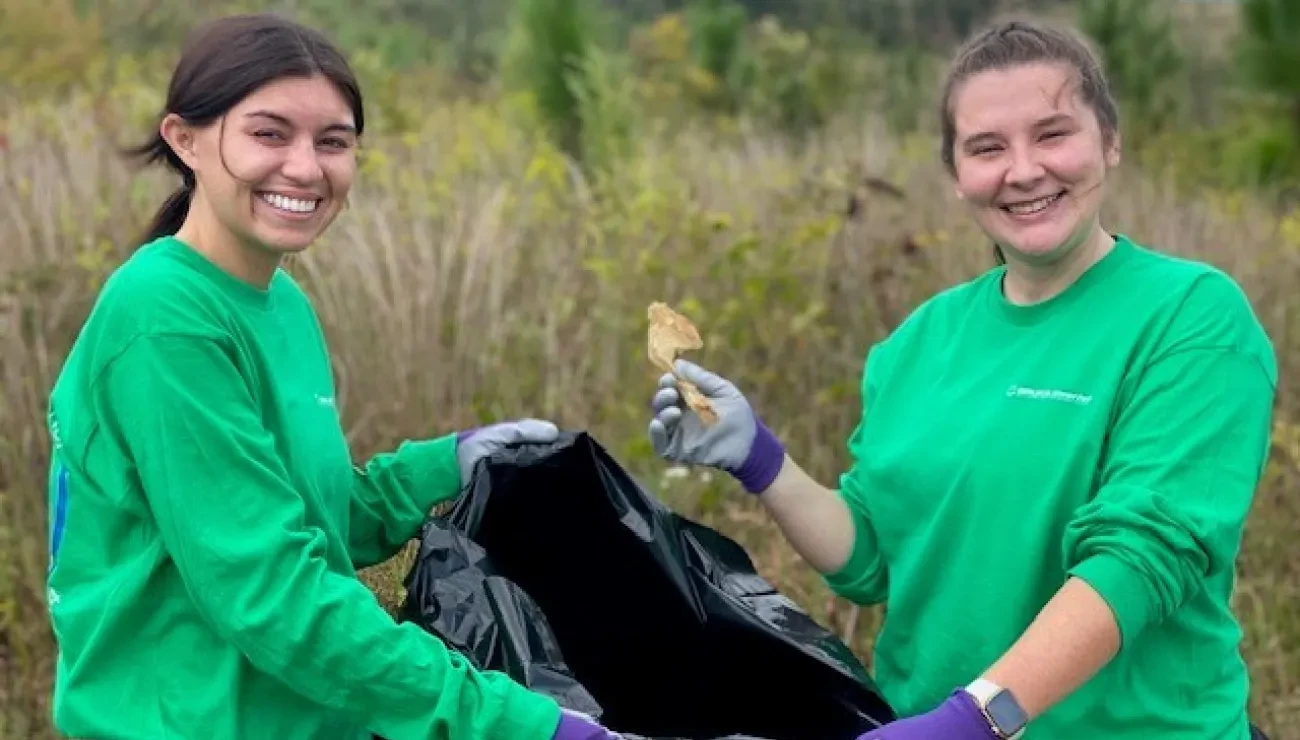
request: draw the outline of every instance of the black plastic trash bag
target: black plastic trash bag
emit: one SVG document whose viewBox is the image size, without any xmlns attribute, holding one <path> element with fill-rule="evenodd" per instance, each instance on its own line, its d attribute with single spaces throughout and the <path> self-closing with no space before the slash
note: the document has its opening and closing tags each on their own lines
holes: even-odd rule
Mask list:
<svg viewBox="0 0 1300 740">
<path fill-rule="evenodd" d="M 413 570 L 402 617 L 406 621 L 414 621 L 441 638 L 451 648 L 468 657 L 477 667 L 503 671 L 528 688 L 555 698 L 562 706 L 593 715 L 600 714 L 601 707 L 571 673 L 541 610 L 521 588 L 498 573 L 481 546 L 443 522 L 434 521 L 426 525 L 417 564 Z"/>
<path fill-rule="evenodd" d="M 714 530 L 680 517 L 648 494 L 588 434 L 565 433 L 555 444 L 516 446 L 481 464 L 468 490 L 448 514 L 425 525 L 418 556 L 408 575 L 400 619 L 417 623 L 484 669 L 498 670 L 567 707 L 595 716 L 608 728 L 635 737 L 670 739 L 851 740 L 895 717 L 860 662 L 842 642 L 757 575 L 743 548 Z"/>
</svg>

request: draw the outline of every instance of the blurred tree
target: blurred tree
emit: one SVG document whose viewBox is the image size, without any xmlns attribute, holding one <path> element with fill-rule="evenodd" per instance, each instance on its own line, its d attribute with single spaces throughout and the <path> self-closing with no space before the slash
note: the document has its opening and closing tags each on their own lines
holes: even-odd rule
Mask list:
<svg viewBox="0 0 1300 740">
<path fill-rule="evenodd" d="M 102 38 L 98 21 L 94 16 L 80 13 L 71 0 L 1 0 L 0 5 L 0 92 L 21 96 L 37 92 L 58 94 L 82 82 L 99 56 Z"/>
<path fill-rule="evenodd" d="M 1082 29 L 1097 45 L 1121 106 L 1126 139 L 1137 145 L 1146 138 L 1160 133 L 1173 124 L 1183 112 L 1177 82 L 1185 67 L 1184 58 L 1177 46 L 1172 23 L 1167 13 L 1168 5 L 1145 0 L 1082 0 L 1078 10 L 1078 21 Z"/>
<path fill-rule="evenodd" d="M 501 40 L 500 35 L 506 24 L 510 5 L 509 0 L 371 0 L 361 7 L 351 0 L 281 0 L 286 4 L 291 4 L 302 16 L 331 34 L 349 49 L 373 51 L 387 64 L 395 66 L 436 63 L 469 80 L 482 81 L 491 75 L 496 67 Z"/>
<path fill-rule="evenodd" d="M 250 0 L 242 3 L 223 0 L 217 2 L 195 3 L 190 0 L 76 0 L 79 12 L 84 16 L 97 18 L 102 27 L 102 34 L 105 45 L 111 52 L 121 54 L 136 54 L 166 49 L 175 52 L 193 26 L 204 20 L 237 12 L 263 9 L 264 4 Z"/>
<path fill-rule="evenodd" d="M 1300 138 L 1300 0 L 1243 0 L 1241 5 L 1242 31 L 1239 48 L 1239 58 L 1248 79 L 1261 89 L 1278 97 L 1288 108 L 1297 133 Z"/>
<path fill-rule="evenodd" d="M 604 42 L 609 29 L 607 17 L 595 0 L 518 0 L 512 9 L 511 25 L 503 62 L 503 73 L 510 86 L 528 91 L 556 143 L 565 153 L 578 160 L 582 158 L 582 104 L 590 109 L 597 105 L 594 100 L 580 101 L 579 90 L 599 90 L 598 86 L 588 86 L 582 76 L 589 70 L 589 53 Z"/>
<path fill-rule="evenodd" d="M 627 53 L 592 46 L 583 57 L 578 69 L 570 73 L 569 82 L 577 101 L 577 114 L 581 121 L 580 148 L 584 170 L 600 191 L 599 183 L 617 170 L 635 150 L 635 139 L 644 124 L 639 119 L 635 86 L 626 84 L 632 76 L 632 59 Z"/>
<path fill-rule="evenodd" d="M 851 29 L 866 35 L 879 46 L 893 49 L 924 43 L 932 50 L 947 49 L 999 12 L 1014 10 L 1047 10 L 1074 5 L 1066 0 L 735 0 L 752 20 L 767 16 L 778 19 L 783 27 L 810 31 L 817 28 Z M 606 5 L 628 14 L 635 24 L 645 22 L 660 14 L 682 10 L 691 4 L 689 0 L 605 0 Z"/>
<path fill-rule="evenodd" d="M 692 54 L 696 66 L 710 75 L 719 92 L 715 98 L 726 108 L 733 111 L 738 104 L 740 92 L 737 75 L 741 73 L 748 20 L 744 7 L 733 0 L 695 0 L 688 4 L 686 15 Z"/>
<path fill-rule="evenodd" d="M 835 112 L 844 108 L 851 98 L 854 79 L 843 49 L 831 43 L 822 43 L 822 35 L 797 28 L 787 28 L 774 16 L 765 16 L 757 21 L 749 35 L 752 52 L 746 55 L 743 70 L 736 76 L 746 110 L 762 120 L 787 133 L 797 135 L 827 123 Z"/>
<path fill-rule="evenodd" d="M 1263 106 L 1256 105 L 1245 125 L 1250 134 L 1235 138 L 1228 149 L 1229 165 L 1241 173 L 1237 178 L 1253 185 L 1265 185 L 1280 188 L 1289 202 L 1300 198 L 1300 127 L 1300 0 L 1241 0 L 1241 32 L 1237 40 L 1239 68 L 1248 84 L 1268 97 Z"/>
</svg>

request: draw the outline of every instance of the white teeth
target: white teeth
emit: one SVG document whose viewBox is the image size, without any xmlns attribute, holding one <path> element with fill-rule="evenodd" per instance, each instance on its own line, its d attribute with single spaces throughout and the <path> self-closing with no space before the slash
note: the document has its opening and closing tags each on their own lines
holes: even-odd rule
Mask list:
<svg viewBox="0 0 1300 740">
<path fill-rule="evenodd" d="M 1014 214 L 1021 215 L 1029 215 L 1043 210 L 1049 206 L 1059 198 L 1060 194 L 1049 196 L 1027 203 L 1011 205 L 1006 206 L 1007 210 Z"/>
<path fill-rule="evenodd" d="M 319 201 L 315 200 L 302 200 L 290 198 L 286 196 L 274 193 L 262 193 L 258 195 L 262 200 L 279 209 L 297 213 L 312 213 L 316 208 Z"/>
</svg>

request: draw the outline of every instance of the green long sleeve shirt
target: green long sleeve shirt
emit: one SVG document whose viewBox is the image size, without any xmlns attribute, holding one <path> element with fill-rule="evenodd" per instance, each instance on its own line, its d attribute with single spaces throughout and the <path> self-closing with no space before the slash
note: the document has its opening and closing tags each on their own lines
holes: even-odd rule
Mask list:
<svg viewBox="0 0 1300 740">
<path fill-rule="evenodd" d="M 557 704 L 495 673 L 481 672 L 414 625 L 394 623 L 356 575 L 356 568 L 382 561 L 413 536 L 433 505 L 458 493 L 454 436 L 408 443 L 354 466 L 339 420 L 329 356 L 314 310 L 290 276 L 279 271 L 266 291 L 236 280 L 170 236 L 146 245 L 108 280 L 53 389 L 48 417 L 54 447 L 49 484 L 50 534 L 49 609 L 59 651 L 53 706 L 55 726 L 68 737 L 233 740 L 360 740 L 376 733 L 390 740 L 549 740 L 560 716 Z"/>
<path fill-rule="evenodd" d="M 1117 657 L 1082 688 L 1029 726 L 1024 740 L 1246 740 L 1249 680 L 1238 646 L 1243 633 L 1231 610 L 1235 562 L 1249 506 L 1267 458 L 1277 371 L 1273 349 L 1242 291 L 1227 275 L 1209 266 L 1153 252 L 1121 236 L 1114 250 L 1063 294 L 1033 306 L 1011 305 L 1000 290 L 1004 267 L 935 296 L 870 352 L 862 387 L 864 414 L 849 444 L 854 463 L 841 479 L 841 493 L 855 515 L 858 535 L 849 563 L 826 579 L 834 590 L 861 604 L 885 603 L 888 613 L 874 650 L 876 677 L 889 700 L 903 716 L 925 712 L 987 669 L 1015 642 L 1069 576 L 1081 578 L 1097 590 L 1114 612 L 1123 644 Z"/>
</svg>

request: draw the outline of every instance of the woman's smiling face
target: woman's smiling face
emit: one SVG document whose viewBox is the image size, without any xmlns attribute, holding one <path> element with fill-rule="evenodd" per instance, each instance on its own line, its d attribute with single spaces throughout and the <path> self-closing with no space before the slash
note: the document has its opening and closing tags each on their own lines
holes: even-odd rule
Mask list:
<svg viewBox="0 0 1300 740">
<path fill-rule="evenodd" d="M 1068 64 L 1037 63 L 984 71 L 967 78 L 955 91 L 951 103 L 955 132 L 953 157 L 958 195 L 966 202 L 979 226 L 1008 253 L 1008 258 L 1034 264 L 1048 264 L 1064 256 L 1093 233 L 1104 198 L 1107 170 L 1119 164 L 1118 136 L 1104 132 L 1096 115 L 1079 93 L 1077 76 Z"/>
<path fill-rule="evenodd" d="M 275 254 L 292 253 L 306 248 L 330 225 L 343 206 L 356 174 L 356 136 L 352 112 L 345 99 L 325 76 L 286 78 L 267 84 L 234 106 L 223 119 L 195 133 L 192 165 L 200 188 L 214 216 L 238 241 Z"/>
</svg>

